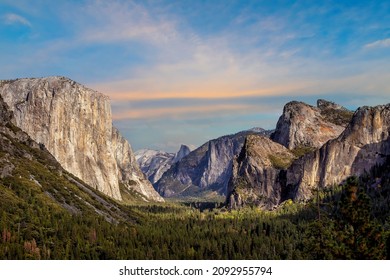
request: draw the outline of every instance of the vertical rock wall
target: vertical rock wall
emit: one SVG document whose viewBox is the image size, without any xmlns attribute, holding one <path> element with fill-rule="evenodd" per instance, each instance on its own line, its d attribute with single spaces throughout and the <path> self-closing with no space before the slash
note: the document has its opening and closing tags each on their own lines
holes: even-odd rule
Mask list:
<svg viewBox="0 0 390 280">
<path fill-rule="evenodd" d="M 152 186 L 143 176 L 134 160 L 131 159 L 132 151 L 129 145 L 112 126 L 111 109 L 109 99 L 101 93 L 94 91 L 64 77 L 49 77 L 37 79 L 21 79 L 2 82 L 0 88 L 0 93 L 5 101 L 14 113 L 17 126 L 29 134 L 36 142 L 44 144 L 48 150 L 58 161 L 64 169 L 78 177 L 91 186 L 111 197 L 120 200 L 121 196 L 119 188 L 119 182 L 130 178 L 140 178 L 133 187 L 151 189 L 150 193 L 154 192 Z M 152 199 L 161 200 L 157 193 Z"/>
</svg>

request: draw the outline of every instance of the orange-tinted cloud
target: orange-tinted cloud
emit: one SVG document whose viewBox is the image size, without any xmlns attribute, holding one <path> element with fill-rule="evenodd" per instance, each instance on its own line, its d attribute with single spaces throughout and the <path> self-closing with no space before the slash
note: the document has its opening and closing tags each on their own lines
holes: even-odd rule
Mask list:
<svg viewBox="0 0 390 280">
<path fill-rule="evenodd" d="M 141 108 L 129 109 L 118 112 L 113 113 L 113 120 L 132 119 L 156 119 L 164 117 L 173 118 L 177 119 L 185 115 L 187 116 L 195 114 L 203 117 L 208 114 L 220 114 L 224 112 L 232 112 L 236 113 L 240 111 L 242 112 L 246 112 L 251 109 L 253 109 L 253 106 L 240 104 L 235 105 L 231 104 L 223 104 L 219 105 L 192 106 L 171 107 L 155 108 Z"/>
<path fill-rule="evenodd" d="M 229 78 L 231 79 L 217 79 L 195 82 L 189 81 L 177 81 L 177 83 L 168 83 L 170 82 L 157 79 L 153 82 L 152 79 L 145 79 L 138 81 L 130 80 L 101 84 L 96 84 L 93 86 L 108 95 L 110 99 L 115 101 L 164 99 L 173 98 L 193 98 L 210 99 L 233 98 L 249 96 L 264 96 L 287 95 L 291 93 L 303 92 L 307 88 L 312 87 L 314 83 L 309 81 L 294 81 L 283 83 L 269 83 L 261 86 L 254 80 L 250 81 L 248 80 Z"/>
</svg>

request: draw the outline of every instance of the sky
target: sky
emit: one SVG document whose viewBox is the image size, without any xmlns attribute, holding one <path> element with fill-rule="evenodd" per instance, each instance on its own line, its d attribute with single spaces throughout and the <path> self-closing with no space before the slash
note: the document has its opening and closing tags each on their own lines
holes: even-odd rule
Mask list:
<svg viewBox="0 0 390 280">
<path fill-rule="evenodd" d="M 390 103 L 390 1 L 274 1 L 184 0 L 177 1 L 153 0 L 136 1 L 128 0 L 55 1 L 45 0 L 0 0 L 0 80 L 26 77 L 65 76 L 109 96 L 111 100 L 113 123 L 131 143 L 134 150 L 148 148 L 174 152 L 183 144 L 198 146 L 211 139 L 255 127 L 274 128 L 286 102 L 296 100 L 315 105 L 318 98 L 334 101 L 354 111 L 359 106 Z"/>
</svg>

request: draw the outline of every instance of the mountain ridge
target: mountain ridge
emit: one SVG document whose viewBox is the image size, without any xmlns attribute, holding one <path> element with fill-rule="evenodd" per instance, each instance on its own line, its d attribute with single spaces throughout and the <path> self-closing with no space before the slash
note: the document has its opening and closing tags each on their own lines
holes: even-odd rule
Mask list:
<svg viewBox="0 0 390 280">
<path fill-rule="evenodd" d="M 374 166 L 383 164 L 386 157 L 390 155 L 390 104 L 371 107 L 366 106 L 358 108 L 354 113 L 343 131 L 338 136 L 332 131 L 321 139 L 315 138 L 316 130 L 304 135 L 290 132 L 298 127 L 305 129 L 311 125 L 304 124 L 300 126 L 303 116 L 307 116 L 305 111 L 301 116 L 302 108 L 312 110 L 310 106 L 301 102 L 291 102 L 286 105 L 275 132 L 271 138 L 277 140 L 286 147 L 290 147 L 290 151 L 295 157 L 287 164 L 280 164 L 282 158 L 275 158 L 279 163 L 279 167 L 275 165 L 272 171 L 274 175 L 271 183 L 263 173 L 252 174 L 263 170 L 266 166 L 255 153 L 263 149 L 264 139 L 259 139 L 257 145 L 252 145 L 252 155 L 242 151 L 245 155 L 237 158 L 236 166 L 241 167 L 241 172 L 233 172 L 226 202 L 230 208 L 235 208 L 241 205 L 256 205 L 268 209 L 272 209 L 284 201 L 290 199 L 297 201 L 306 201 L 312 197 L 313 191 L 342 183 L 348 177 L 354 175 L 359 176 L 371 170 Z M 253 183 L 254 179 L 260 182 L 268 182 L 265 186 L 272 185 L 275 191 L 273 195 L 262 197 L 266 201 L 272 199 L 274 203 L 258 203 L 245 199 L 240 193 L 246 194 L 249 190 L 260 192 L 264 186 Z M 342 120 L 343 125 L 350 117 L 350 113 L 344 108 L 334 103 L 320 100 L 318 107 L 334 110 L 332 114 L 341 113 L 341 117 L 332 116 L 332 120 Z M 286 138 L 280 137 L 275 139 L 275 135 L 281 135 L 286 131 L 291 134 Z M 296 111 L 290 111 L 297 106 L 301 107 Z M 320 142 L 328 137 L 324 145 Z M 285 124 L 289 125 L 292 129 L 287 128 Z M 242 181 L 246 182 L 243 188 Z M 296 124 L 292 122 L 300 122 Z M 293 138 L 289 138 L 292 134 Z"/>
<path fill-rule="evenodd" d="M 305 200 L 310 196 L 309 191 L 317 186 L 321 188 L 340 183 L 349 176 L 354 175 L 358 176 L 368 171 L 376 165 L 384 163 L 386 156 L 390 155 L 390 104 L 385 105 L 359 107 L 354 114 L 353 118 L 348 126 L 340 136 L 328 142 L 319 149 L 307 155 L 292 165 L 287 172 L 287 184 L 288 188 L 297 188 L 296 200 Z M 298 183 L 294 174 L 301 174 L 300 178 Z M 302 169 L 302 164 L 304 167 L 304 173 Z"/>
<path fill-rule="evenodd" d="M 120 220 L 128 220 L 127 214 L 120 210 L 118 205 L 103 194 L 95 191 L 81 180 L 64 170 L 60 164 L 53 155 L 49 153 L 45 146 L 36 142 L 26 133 L 15 125 L 16 121 L 12 112 L 0 95 L 0 185 L 8 186 L 7 191 L 1 190 L 9 196 L 11 200 L 19 196 L 24 196 L 31 192 L 37 194 L 37 199 L 41 199 L 48 202 L 48 206 L 63 210 L 73 215 L 77 215 L 86 212 L 90 212 L 102 217 L 110 223 L 116 223 Z M 31 188 L 26 194 L 24 189 Z"/>
<path fill-rule="evenodd" d="M 233 158 L 235 154 L 238 154 L 244 144 L 245 136 L 250 134 L 269 135 L 269 131 L 257 128 L 257 132 L 251 129 L 233 134 L 222 136 L 218 138 L 210 140 L 194 150 L 181 160 L 174 164 L 163 174 L 161 178 L 154 186 L 160 194 L 166 197 L 176 197 L 189 198 L 193 197 L 216 198 L 226 195 L 228 182 L 231 172 Z"/>
<path fill-rule="evenodd" d="M 190 147 L 182 144 L 179 149 L 176 153 L 169 153 L 161 151 L 146 149 L 142 149 L 135 152 L 135 157 L 142 171 L 150 181 L 154 185 L 171 166 L 183 158 L 191 152 Z"/>
<path fill-rule="evenodd" d="M 91 186 L 116 199 L 121 200 L 119 183 L 123 183 L 126 187 L 140 192 L 150 200 L 163 201 L 143 175 L 136 162 L 130 145 L 112 125 L 111 109 L 108 97 L 67 78 L 59 76 L 42 78 L 30 78 L 2 81 L 0 85 L 0 94 L 13 112 L 16 120 L 16 124 L 25 131 L 36 141 L 43 144 L 54 156 L 66 170 L 80 178 Z"/>
</svg>

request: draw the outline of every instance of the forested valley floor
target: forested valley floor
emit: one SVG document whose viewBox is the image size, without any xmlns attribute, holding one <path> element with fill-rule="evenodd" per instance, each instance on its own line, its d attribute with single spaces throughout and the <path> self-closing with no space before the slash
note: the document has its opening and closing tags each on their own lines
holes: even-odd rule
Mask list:
<svg viewBox="0 0 390 280">
<path fill-rule="evenodd" d="M 390 160 L 384 165 L 375 167 L 370 174 L 359 178 L 351 177 L 344 184 L 316 192 L 312 201 L 303 204 L 286 201 L 275 211 L 265 211 L 254 208 L 247 208 L 229 211 L 220 204 L 201 203 L 183 204 L 178 203 L 131 205 L 118 205 L 109 211 L 119 213 L 116 220 L 111 220 L 103 215 L 97 215 L 99 207 L 95 205 L 95 211 L 87 210 L 80 212 L 70 211 L 48 199 L 46 187 L 40 188 L 21 177 L 10 177 L 1 179 L 0 188 L 1 203 L 0 208 L 0 259 L 147 259 L 325 259 L 390 259 Z M 62 198 L 72 205 L 71 197 L 64 192 Z M 56 182 L 58 188 L 52 193 L 60 193 L 63 189 L 60 182 Z M 52 187 L 49 176 L 40 182 L 45 181 Z M 66 190 L 75 186 L 67 185 Z M 82 194 L 76 191 L 81 199 Z M 89 203 L 93 205 L 93 198 Z"/>
</svg>

